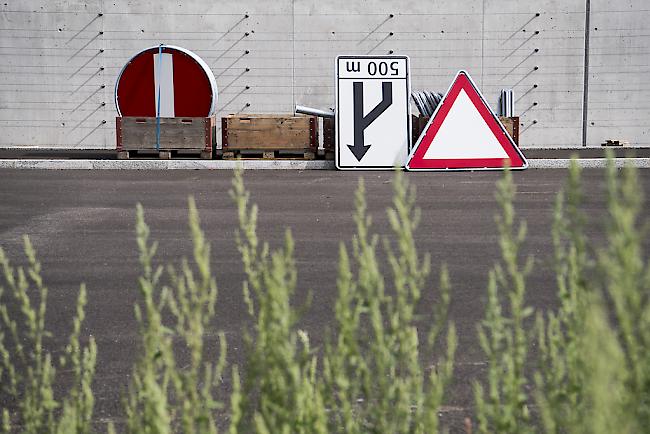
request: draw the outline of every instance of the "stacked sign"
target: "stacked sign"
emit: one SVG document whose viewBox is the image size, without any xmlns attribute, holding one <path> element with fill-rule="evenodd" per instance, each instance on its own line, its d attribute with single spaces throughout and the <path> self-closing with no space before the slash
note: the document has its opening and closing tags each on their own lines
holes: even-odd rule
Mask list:
<svg viewBox="0 0 650 434">
<path fill-rule="evenodd" d="M 415 147 L 411 150 L 409 59 L 404 56 L 338 56 L 336 66 L 337 89 L 336 120 L 336 166 L 340 169 L 385 169 L 404 166 L 409 170 L 490 170 L 507 168 L 524 169 L 528 166 L 526 159 L 491 109 L 467 73 L 463 70 L 458 73 L 447 93 L 436 109 Z"/>
</svg>

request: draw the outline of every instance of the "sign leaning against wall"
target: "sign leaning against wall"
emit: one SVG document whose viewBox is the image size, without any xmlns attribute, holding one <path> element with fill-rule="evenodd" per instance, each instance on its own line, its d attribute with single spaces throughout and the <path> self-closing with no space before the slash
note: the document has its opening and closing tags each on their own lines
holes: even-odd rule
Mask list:
<svg viewBox="0 0 650 434">
<path fill-rule="evenodd" d="M 336 63 L 336 152 L 335 158 L 337 169 L 346 170 L 390 169 L 397 167 L 403 167 L 411 149 L 410 90 L 409 57 L 404 56 L 337 56 Z"/>
</svg>

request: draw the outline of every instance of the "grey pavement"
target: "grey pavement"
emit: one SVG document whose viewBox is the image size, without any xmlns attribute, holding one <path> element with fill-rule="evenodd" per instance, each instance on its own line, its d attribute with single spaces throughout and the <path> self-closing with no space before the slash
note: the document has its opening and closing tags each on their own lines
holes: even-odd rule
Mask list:
<svg viewBox="0 0 650 434">
<path fill-rule="evenodd" d="M 138 334 L 132 308 L 138 298 L 136 284 L 139 269 L 134 235 L 135 205 L 142 202 L 153 238 L 160 242 L 158 261 L 178 263 L 181 256 L 191 254 L 187 224 L 187 197 L 192 194 L 197 201 L 204 229 L 212 245 L 213 267 L 219 288 L 217 315 L 213 330 L 224 330 L 229 343 L 229 363 L 243 363 L 242 332 L 249 326 L 241 293 L 243 270 L 235 244 L 236 212 L 228 194 L 232 174 L 228 171 L 42 171 L 0 170 L 0 244 L 17 263 L 25 263 L 21 251 L 21 235 L 29 234 L 42 262 L 45 281 L 50 289 L 47 321 L 55 336 L 54 346 L 62 347 L 70 328 L 79 282 L 87 283 L 89 300 L 83 334 L 96 336 L 99 352 L 96 386 L 96 415 L 99 421 L 121 420 L 121 401 L 138 348 Z M 451 320 L 457 324 L 459 339 L 455 378 L 444 415 L 454 432 L 460 430 L 463 418 L 471 414 L 473 381 L 480 378 L 486 366 L 476 335 L 476 326 L 483 316 L 487 274 L 499 256 L 494 216 L 497 211 L 493 187 L 502 174 L 497 172 L 469 173 L 419 173 L 406 175 L 416 186 L 423 219 L 418 233 L 421 252 L 431 252 L 434 273 L 443 262 L 448 263 L 452 285 Z M 389 233 L 385 211 L 391 201 L 392 173 L 383 172 L 285 171 L 246 171 L 244 180 L 260 210 L 258 235 L 278 247 L 288 226 L 294 233 L 299 274 L 299 287 L 296 304 L 304 300 L 308 291 L 313 291 L 314 301 L 300 323 L 309 333 L 314 345 L 322 348 L 325 330 L 332 325 L 338 250 L 340 241 L 349 241 L 353 233 L 353 195 L 359 176 L 365 179 L 370 213 L 374 216 L 374 229 L 381 234 Z M 518 188 L 517 213 L 528 222 L 529 233 L 524 253 L 534 255 L 538 263 L 529 280 L 528 303 L 541 310 L 555 304 L 555 285 L 551 262 L 550 226 L 554 199 L 566 176 L 565 170 L 530 170 L 513 173 Z M 602 242 L 605 207 L 602 170 L 584 170 L 589 235 Z M 434 291 L 424 292 L 420 313 L 428 313 L 437 299 Z M 646 191 L 650 189 L 650 170 L 640 170 L 641 181 Z M 226 377 L 223 390 L 228 391 L 230 380 Z"/>
</svg>

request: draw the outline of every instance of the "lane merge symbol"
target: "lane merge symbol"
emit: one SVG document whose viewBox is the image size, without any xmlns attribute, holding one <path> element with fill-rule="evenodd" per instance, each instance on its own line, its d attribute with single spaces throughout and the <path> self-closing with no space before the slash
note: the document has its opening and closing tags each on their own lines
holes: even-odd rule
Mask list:
<svg viewBox="0 0 650 434">
<path fill-rule="evenodd" d="M 343 170 L 391 169 L 396 166 L 403 167 L 411 147 L 410 106 L 409 59 L 405 56 L 338 56 L 336 63 L 336 84 L 337 90 L 336 119 L 336 167 Z"/>
<path fill-rule="evenodd" d="M 354 98 L 354 145 L 347 145 L 360 163 L 371 145 L 365 145 L 364 138 L 364 133 L 367 127 L 373 122 L 392 105 L 392 82 L 382 82 L 382 100 L 370 113 L 365 116 L 363 115 L 364 109 L 364 103 L 363 82 L 353 82 Z"/>
</svg>

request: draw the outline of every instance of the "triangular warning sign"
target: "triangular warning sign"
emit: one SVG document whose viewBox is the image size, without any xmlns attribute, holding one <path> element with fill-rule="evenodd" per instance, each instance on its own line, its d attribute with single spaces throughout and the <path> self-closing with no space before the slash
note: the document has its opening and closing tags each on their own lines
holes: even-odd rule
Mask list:
<svg viewBox="0 0 650 434">
<path fill-rule="evenodd" d="M 423 132 L 411 153 L 406 166 L 408 170 L 477 170 L 510 168 L 517 169 L 525 169 L 528 165 L 525 158 L 490 108 L 466 71 L 460 71 Z"/>
</svg>

